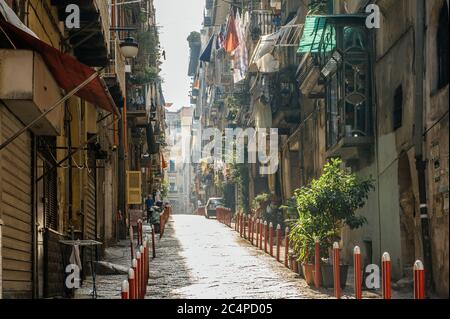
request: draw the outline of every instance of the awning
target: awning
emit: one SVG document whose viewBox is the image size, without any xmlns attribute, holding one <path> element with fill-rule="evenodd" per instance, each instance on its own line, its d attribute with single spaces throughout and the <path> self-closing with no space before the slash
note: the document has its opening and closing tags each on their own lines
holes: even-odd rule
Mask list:
<svg viewBox="0 0 450 319">
<path fill-rule="evenodd" d="M 312 15 L 306 17 L 304 26 L 303 35 L 300 42 L 298 53 L 318 53 L 319 51 L 321 41 L 324 36 L 329 36 L 327 43 L 327 47 L 321 49 L 327 52 L 331 51 L 336 47 L 335 37 L 331 35 L 327 35 L 325 32 L 326 22 L 326 16 L 318 16 Z M 334 28 L 331 28 L 330 31 L 334 33 Z"/>
<path fill-rule="evenodd" d="M 75 58 L 68 54 L 63 53 L 47 44 L 31 34 L 5 20 L 2 14 L 0 14 L 0 32 L 10 40 L 16 49 L 31 50 L 39 53 L 58 84 L 63 89 L 67 92 L 71 91 L 81 84 L 97 71 L 79 62 Z M 89 102 L 110 112 L 120 114 L 110 94 L 104 81 L 99 77 L 97 77 L 76 93 L 77 96 L 84 99 Z"/>
</svg>

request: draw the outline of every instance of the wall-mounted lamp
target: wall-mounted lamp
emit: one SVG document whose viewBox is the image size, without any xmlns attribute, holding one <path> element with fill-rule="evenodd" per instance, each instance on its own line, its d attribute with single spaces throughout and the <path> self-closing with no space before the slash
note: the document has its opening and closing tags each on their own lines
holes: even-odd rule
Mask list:
<svg viewBox="0 0 450 319">
<path fill-rule="evenodd" d="M 335 73 L 337 72 L 338 67 L 341 63 L 343 58 L 341 53 L 338 50 L 334 51 L 331 57 L 327 63 L 325 65 L 321 71 L 322 76 L 326 78 L 330 77 L 331 76 Z"/>
</svg>

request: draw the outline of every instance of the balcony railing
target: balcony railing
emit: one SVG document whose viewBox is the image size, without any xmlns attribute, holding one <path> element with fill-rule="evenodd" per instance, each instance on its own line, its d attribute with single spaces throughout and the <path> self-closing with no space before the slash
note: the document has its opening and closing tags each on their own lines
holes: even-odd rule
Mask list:
<svg viewBox="0 0 450 319">
<path fill-rule="evenodd" d="M 273 14 L 272 11 L 264 10 L 256 10 L 252 12 L 251 17 L 250 32 L 253 40 L 258 40 L 260 36 L 267 35 L 276 32 L 280 28 L 281 24 L 281 16 L 278 14 Z"/>
<path fill-rule="evenodd" d="M 327 147 L 331 153 L 343 156 L 343 148 L 358 148 L 367 146 L 372 140 L 372 94 L 371 90 L 372 76 L 370 57 L 370 44 L 371 38 L 364 23 L 364 17 L 353 15 L 346 15 L 337 17 L 327 18 L 322 34 L 318 55 L 320 63 L 321 75 L 326 82 L 327 136 Z"/>
</svg>

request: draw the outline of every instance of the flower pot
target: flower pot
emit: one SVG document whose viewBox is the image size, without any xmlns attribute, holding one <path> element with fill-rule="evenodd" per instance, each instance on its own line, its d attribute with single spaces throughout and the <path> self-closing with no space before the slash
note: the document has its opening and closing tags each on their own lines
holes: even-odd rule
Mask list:
<svg viewBox="0 0 450 319">
<path fill-rule="evenodd" d="M 304 278 L 305 278 L 307 284 L 309 285 L 313 285 L 314 283 L 314 265 L 312 264 L 302 264 Z"/>
<path fill-rule="evenodd" d="M 333 265 L 329 264 L 321 264 L 322 286 L 325 288 L 333 288 L 334 286 L 334 276 Z M 340 268 L 340 277 L 341 289 L 345 289 L 346 286 L 348 270 L 349 266 L 347 265 L 342 265 L 341 263 Z"/>
<path fill-rule="evenodd" d="M 292 270 L 294 273 L 298 273 L 298 267 L 297 256 L 294 255 L 292 261 Z"/>
</svg>

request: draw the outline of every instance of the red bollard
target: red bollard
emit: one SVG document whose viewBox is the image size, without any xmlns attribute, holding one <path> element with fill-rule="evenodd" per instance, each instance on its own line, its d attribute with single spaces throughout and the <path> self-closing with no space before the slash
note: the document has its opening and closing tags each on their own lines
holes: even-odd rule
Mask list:
<svg viewBox="0 0 450 319">
<path fill-rule="evenodd" d="M 152 257 L 155 258 L 156 258 L 156 251 L 155 236 L 155 232 L 153 224 L 151 228 L 152 242 Z"/>
<path fill-rule="evenodd" d="M 251 216 L 249 219 L 249 240 L 251 244 L 253 240 L 253 219 Z"/>
<path fill-rule="evenodd" d="M 142 274 L 141 265 L 141 255 L 139 251 L 137 251 L 136 254 L 136 269 L 137 295 L 137 299 L 141 299 L 141 285 L 142 281 L 141 278 Z"/>
<path fill-rule="evenodd" d="M 318 238 L 316 236 L 315 241 L 315 271 L 314 280 L 315 286 L 317 289 L 320 288 L 321 282 L 320 263 L 320 243 Z"/>
<path fill-rule="evenodd" d="M 285 254 L 284 263 L 285 267 L 287 267 L 289 266 L 288 262 L 289 248 L 289 227 L 286 227 L 285 230 Z"/>
<path fill-rule="evenodd" d="M 145 263 L 145 282 L 148 283 L 149 273 L 149 260 L 150 262 L 149 253 L 149 241 L 147 237 L 145 237 L 144 244 Z"/>
<path fill-rule="evenodd" d="M 264 224 L 261 218 L 260 223 L 260 233 L 259 246 L 260 250 L 263 250 L 263 230 Z"/>
<path fill-rule="evenodd" d="M 255 242 L 253 243 L 256 247 L 258 246 L 259 236 L 259 219 L 256 219 L 255 224 Z"/>
<path fill-rule="evenodd" d="M 142 243 L 142 221 L 140 218 L 137 223 L 138 240 L 138 242 L 137 243 L 139 247 Z"/>
<path fill-rule="evenodd" d="M 340 249 L 339 244 L 340 243 L 336 242 L 333 245 L 333 267 L 334 283 L 334 287 L 335 297 L 340 300 L 341 294 L 340 271 Z"/>
<path fill-rule="evenodd" d="M 139 298 L 138 291 L 138 263 L 136 258 L 135 257 L 132 261 L 132 269 L 134 273 L 134 299 L 138 299 Z"/>
<path fill-rule="evenodd" d="M 239 225 L 240 227 L 240 237 L 243 237 L 243 215 L 241 212 L 240 217 Z"/>
<path fill-rule="evenodd" d="M 122 284 L 121 295 L 121 299 L 130 299 L 129 296 L 129 285 L 127 280 L 124 280 Z"/>
<path fill-rule="evenodd" d="M 130 243 L 131 257 L 131 261 L 134 257 L 134 242 L 133 227 L 130 225 L 129 229 Z"/>
<path fill-rule="evenodd" d="M 356 246 L 353 253 L 354 257 L 354 283 L 355 299 L 362 299 L 362 281 L 361 260 L 361 254 L 359 246 Z"/>
<path fill-rule="evenodd" d="M 386 299 L 391 299 L 391 261 L 389 253 L 385 252 L 382 257 L 382 284 L 383 298 Z"/>
<path fill-rule="evenodd" d="M 247 239 L 247 230 L 246 232 L 247 226 L 246 228 L 247 224 L 247 215 L 243 215 L 243 238 L 246 239 Z"/>
<path fill-rule="evenodd" d="M 425 299 L 425 272 L 423 263 L 419 260 L 417 260 L 414 265 L 414 299 Z"/>
<path fill-rule="evenodd" d="M 264 223 L 264 252 L 267 253 L 268 251 L 267 247 L 268 243 L 268 224 L 266 220 Z"/>
<path fill-rule="evenodd" d="M 273 224 L 274 223 L 270 222 L 269 227 L 269 248 L 270 256 L 274 257 L 273 256 Z"/>
<path fill-rule="evenodd" d="M 280 261 L 280 257 L 281 239 L 281 226 L 279 223 L 277 226 L 277 244 L 276 255 L 276 259 L 279 263 Z"/>
<path fill-rule="evenodd" d="M 145 292 L 144 294 L 145 286 L 145 262 L 144 247 L 141 245 L 139 249 L 141 250 L 139 250 L 141 257 L 141 261 L 140 259 L 141 265 L 141 279 L 140 277 L 141 283 L 140 281 L 141 289 L 140 291 L 141 295 L 141 299 L 144 299 Z"/>
<path fill-rule="evenodd" d="M 235 214 L 235 223 L 234 228 L 237 233 L 238 230 L 238 214 Z"/>
<path fill-rule="evenodd" d="M 136 286 L 135 273 L 133 269 L 134 268 L 130 268 L 128 274 L 129 292 L 129 299 L 136 299 L 136 297 L 135 293 L 136 289 L 135 284 Z"/>
</svg>

